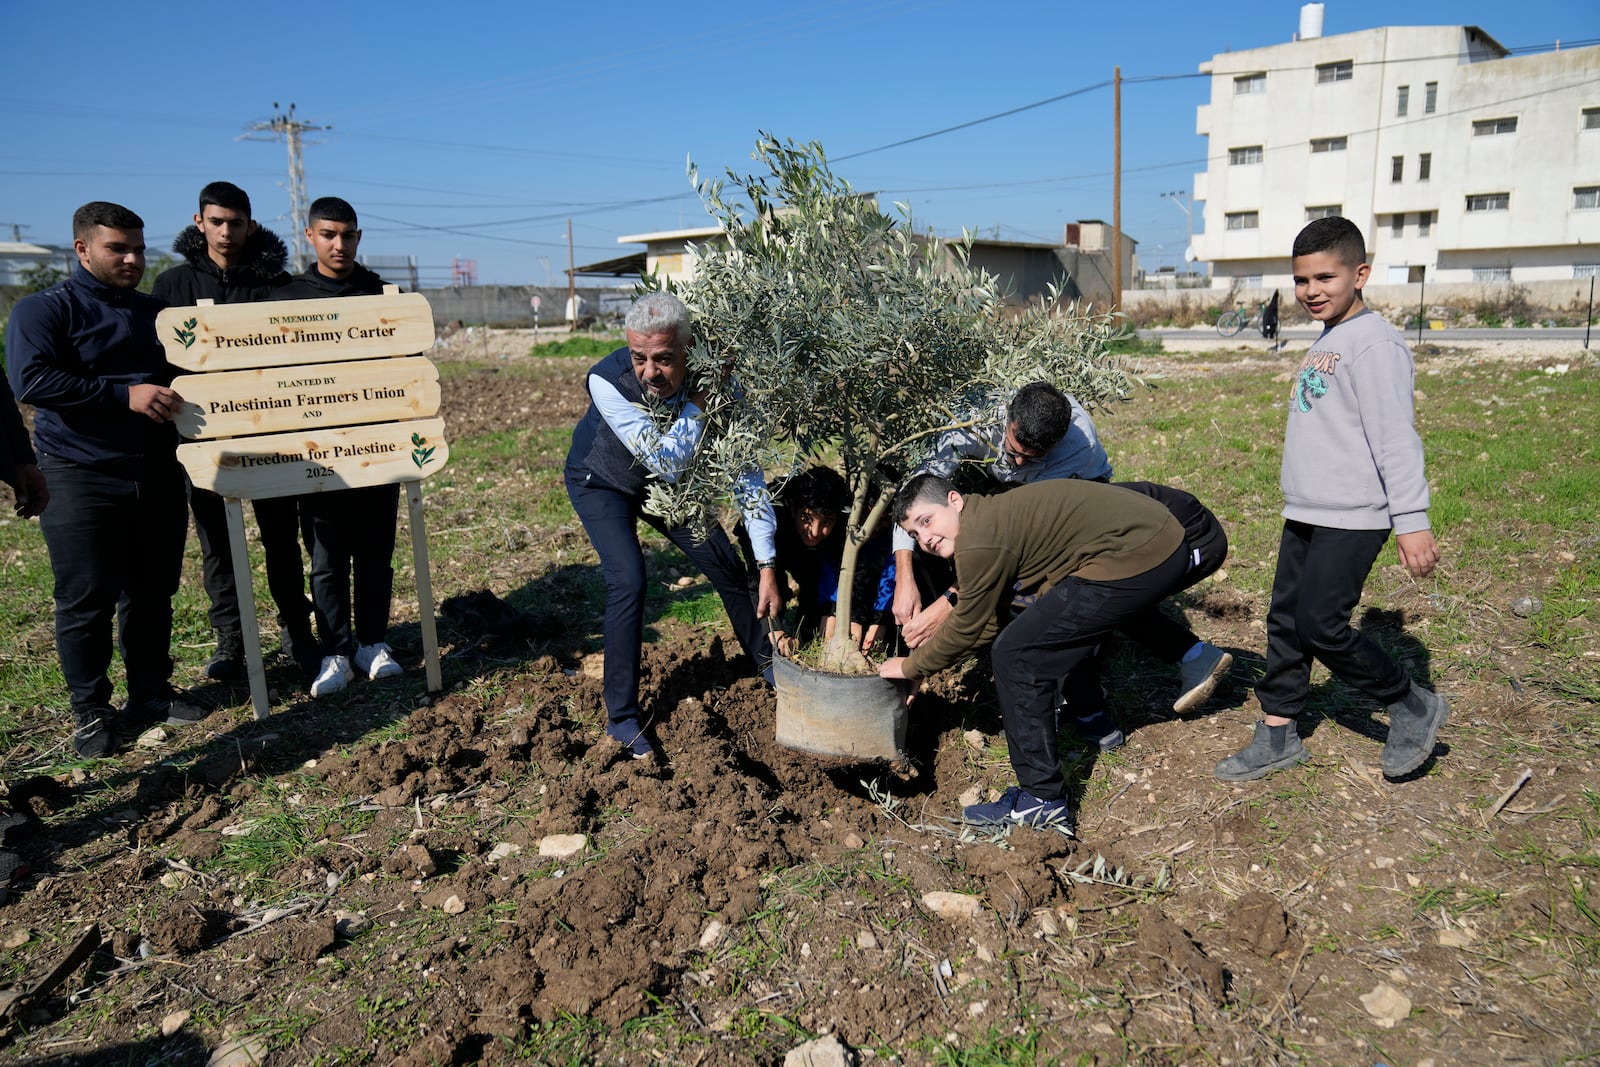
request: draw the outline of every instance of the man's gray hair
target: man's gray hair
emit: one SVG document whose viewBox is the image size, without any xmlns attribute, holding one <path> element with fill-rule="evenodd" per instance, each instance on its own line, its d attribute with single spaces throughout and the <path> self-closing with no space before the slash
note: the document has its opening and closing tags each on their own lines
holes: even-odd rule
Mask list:
<svg viewBox="0 0 1600 1067">
<path fill-rule="evenodd" d="M 678 297 L 666 292 L 651 292 L 635 300 L 625 318 L 625 329 L 643 335 L 655 335 L 671 332 L 675 334 L 678 341 L 686 345 L 692 335 L 688 309 Z"/>
</svg>

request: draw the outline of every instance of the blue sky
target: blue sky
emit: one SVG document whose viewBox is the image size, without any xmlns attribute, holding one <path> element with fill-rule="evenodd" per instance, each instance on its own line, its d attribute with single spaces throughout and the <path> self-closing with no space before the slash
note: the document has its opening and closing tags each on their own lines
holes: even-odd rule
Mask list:
<svg viewBox="0 0 1600 1067">
<path fill-rule="evenodd" d="M 1104 83 L 1123 68 L 1123 219 L 1147 269 L 1178 260 L 1185 242 L 1184 212 L 1160 193 L 1189 189 L 1207 148 L 1193 128 L 1210 83 L 1192 74 L 1215 53 L 1288 41 L 1298 25 L 1299 2 L 1091 4 L 920 0 L 824 0 L 806 5 L 705 2 L 690 5 L 509 3 L 251 4 L 160 2 L 144 5 L 3 0 L 7 76 L 0 98 L 0 222 L 23 225 L 23 239 L 65 244 L 74 207 L 92 198 L 120 201 L 144 216 L 151 249 L 165 248 L 192 214 L 200 185 L 224 177 L 250 191 L 258 221 L 288 239 L 285 147 L 237 139 L 291 100 L 302 120 L 330 127 L 304 150 L 308 195 L 342 195 L 361 212 L 364 254 L 417 256 L 425 284 L 447 282 L 452 259 L 475 259 L 480 282 L 564 284 L 569 214 L 579 264 L 632 252 L 617 236 L 707 223 L 684 175 L 688 157 L 706 174 L 746 168 L 758 130 L 821 144 L 854 187 L 911 204 L 916 225 L 950 235 L 965 227 L 1010 239 L 1056 241 L 1071 220 L 1112 217 L 1113 92 Z M 1600 38 L 1600 8 L 1591 0 L 1377 3 L 1333 0 L 1325 6 L 1326 35 L 1386 25 L 1402 9 L 1405 24 L 1477 24 L 1511 49 Z M 884 146 L 1071 93 L 1069 98 L 897 147 Z"/>
</svg>

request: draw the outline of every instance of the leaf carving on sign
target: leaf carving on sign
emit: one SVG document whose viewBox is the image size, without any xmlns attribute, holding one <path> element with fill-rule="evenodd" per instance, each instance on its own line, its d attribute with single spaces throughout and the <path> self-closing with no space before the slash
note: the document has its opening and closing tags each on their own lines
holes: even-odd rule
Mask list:
<svg viewBox="0 0 1600 1067">
<path fill-rule="evenodd" d="M 194 329 L 198 321 L 196 317 L 191 317 L 183 323 L 181 327 L 174 328 L 174 335 L 183 345 L 186 350 L 196 342 L 196 335 Z"/>
<path fill-rule="evenodd" d="M 412 458 L 416 466 L 420 468 L 431 461 L 435 451 L 435 447 L 426 447 L 426 438 L 417 433 L 413 433 L 411 439 L 413 446 Z"/>
</svg>

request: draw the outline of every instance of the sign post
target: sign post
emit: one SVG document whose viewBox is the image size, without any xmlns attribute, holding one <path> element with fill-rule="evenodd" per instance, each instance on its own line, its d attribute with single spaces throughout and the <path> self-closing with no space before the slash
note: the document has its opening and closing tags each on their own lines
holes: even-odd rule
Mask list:
<svg viewBox="0 0 1600 1067">
<path fill-rule="evenodd" d="M 406 487 L 428 691 L 437 692 L 442 686 L 420 483 L 448 462 L 437 369 L 417 353 L 431 347 L 434 338 L 431 308 L 420 294 L 401 294 L 395 285 L 377 296 L 220 305 L 205 301 L 193 307 L 164 309 L 156 323 L 171 364 L 201 373 L 179 376 L 172 386 L 186 401 L 175 421 L 184 439 L 177 452 L 194 485 L 224 496 L 252 702 L 258 720 L 270 714 L 241 502 L 398 483 Z"/>
</svg>

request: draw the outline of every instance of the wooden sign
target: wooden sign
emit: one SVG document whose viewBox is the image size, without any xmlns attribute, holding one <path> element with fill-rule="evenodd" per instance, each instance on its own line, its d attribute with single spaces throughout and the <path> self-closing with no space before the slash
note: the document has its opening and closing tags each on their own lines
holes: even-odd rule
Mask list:
<svg viewBox="0 0 1600 1067">
<path fill-rule="evenodd" d="M 163 309 L 157 317 L 157 330 L 171 364 L 192 371 L 228 371 L 274 366 L 371 359 L 427 351 L 434 344 L 434 328 L 430 304 L 418 293 L 401 294 L 396 286 L 386 286 L 383 295 L 206 305 Z"/>
<path fill-rule="evenodd" d="M 263 499 L 420 480 L 443 468 L 449 456 L 442 419 L 428 419 L 180 444 L 177 455 L 195 485 L 227 497 Z"/>
<path fill-rule="evenodd" d="M 174 420 L 182 437 L 193 439 L 208 439 L 435 416 L 440 406 L 439 374 L 432 362 L 419 356 L 348 363 L 321 364 L 179 376 L 171 385 L 185 400 Z"/>
</svg>

